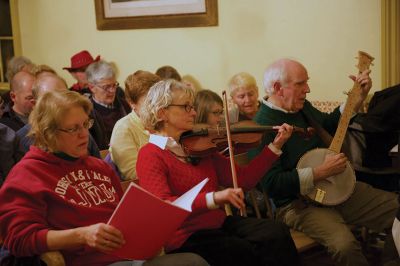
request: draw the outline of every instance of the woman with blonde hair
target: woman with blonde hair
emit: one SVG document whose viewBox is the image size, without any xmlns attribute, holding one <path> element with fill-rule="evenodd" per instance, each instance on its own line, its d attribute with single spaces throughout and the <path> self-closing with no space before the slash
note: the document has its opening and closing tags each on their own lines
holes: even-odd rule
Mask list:
<svg viewBox="0 0 400 266">
<path fill-rule="evenodd" d="M 258 111 L 260 104 L 258 100 L 258 89 L 256 81 L 254 77 L 248 73 L 244 72 L 239 73 L 234 75 L 229 81 L 228 86 L 230 94 L 232 101 L 235 105 L 229 112 L 230 121 L 234 123 L 239 121 L 246 120 L 252 120 Z"/>
</svg>

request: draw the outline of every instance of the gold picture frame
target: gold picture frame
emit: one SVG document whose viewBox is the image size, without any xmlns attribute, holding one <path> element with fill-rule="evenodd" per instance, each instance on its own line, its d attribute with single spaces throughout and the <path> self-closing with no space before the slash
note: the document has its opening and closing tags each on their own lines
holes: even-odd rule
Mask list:
<svg viewBox="0 0 400 266">
<path fill-rule="evenodd" d="M 145 0 L 126 1 L 116 0 L 94 0 L 95 2 L 96 19 L 97 29 L 102 30 L 138 29 L 153 28 L 164 28 L 187 27 L 195 27 L 218 26 L 218 13 L 217 0 L 197 0 L 197 2 L 204 2 L 205 8 L 205 12 L 184 13 L 151 15 L 141 15 L 127 16 L 126 14 L 121 16 L 117 15 L 112 17 L 106 17 L 107 11 L 110 11 L 112 5 L 116 2 L 122 2 L 125 4 L 137 4 L 143 2 L 142 4 L 146 4 Z M 124 8 L 123 11 L 126 12 L 130 8 Z"/>
</svg>

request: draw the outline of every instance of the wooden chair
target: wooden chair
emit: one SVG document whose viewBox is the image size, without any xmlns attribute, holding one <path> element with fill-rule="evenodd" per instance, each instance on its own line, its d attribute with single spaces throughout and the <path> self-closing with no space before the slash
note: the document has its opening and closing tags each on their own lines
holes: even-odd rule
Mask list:
<svg viewBox="0 0 400 266">
<path fill-rule="evenodd" d="M 100 152 L 101 159 L 103 159 L 103 161 L 108 154 L 109 152 L 109 150 L 107 149 L 103 150 L 98 151 Z"/>
<path fill-rule="evenodd" d="M 65 262 L 63 255 L 58 251 L 48 251 L 50 252 L 43 253 L 40 257 L 41 260 L 46 263 L 47 266 L 64 266 L 66 265 Z"/>
</svg>

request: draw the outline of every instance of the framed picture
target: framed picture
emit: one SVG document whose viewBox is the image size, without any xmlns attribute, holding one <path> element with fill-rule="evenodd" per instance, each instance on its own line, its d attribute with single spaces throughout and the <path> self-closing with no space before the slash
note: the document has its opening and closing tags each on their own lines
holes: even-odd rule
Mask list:
<svg viewBox="0 0 400 266">
<path fill-rule="evenodd" d="M 218 17 L 217 0 L 95 0 L 97 30 L 137 29 L 148 28 L 162 28 L 185 27 L 195 27 L 214 26 L 218 25 Z"/>
</svg>

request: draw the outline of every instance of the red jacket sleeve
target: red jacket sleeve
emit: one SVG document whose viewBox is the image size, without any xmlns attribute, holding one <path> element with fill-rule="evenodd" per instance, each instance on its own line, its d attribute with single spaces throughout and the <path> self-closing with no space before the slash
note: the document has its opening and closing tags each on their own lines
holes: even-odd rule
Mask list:
<svg viewBox="0 0 400 266">
<path fill-rule="evenodd" d="M 46 237 L 49 229 L 47 224 L 45 215 L 46 205 L 45 201 L 39 195 L 31 191 L 21 183 L 14 182 L 10 182 L 3 186 L 0 193 L 0 197 L 2 200 L 2 206 L 0 210 L 0 218 L 1 224 L 0 231 L 3 238 L 5 247 L 15 256 L 30 256 L 48 251 Z"/>
<path fill-rule="evenodd" d="M 245 190 L 249 190 L 255 187 L 260 180 L 271 167 L 274 162 L 280 157 L 274 153 L 266 145 L 262 152 L 245 166 L 239 166 L 235 163 L 235 167 L 237 175 L 238 186 Z M 215 169 L 216 169 L 220 184 L 225 187 L 233 186 L 232 176 L 230 162 L 229 158 L 223 156 L 217 153 L 216 153 L 213 161 Z"/>
</svg>

